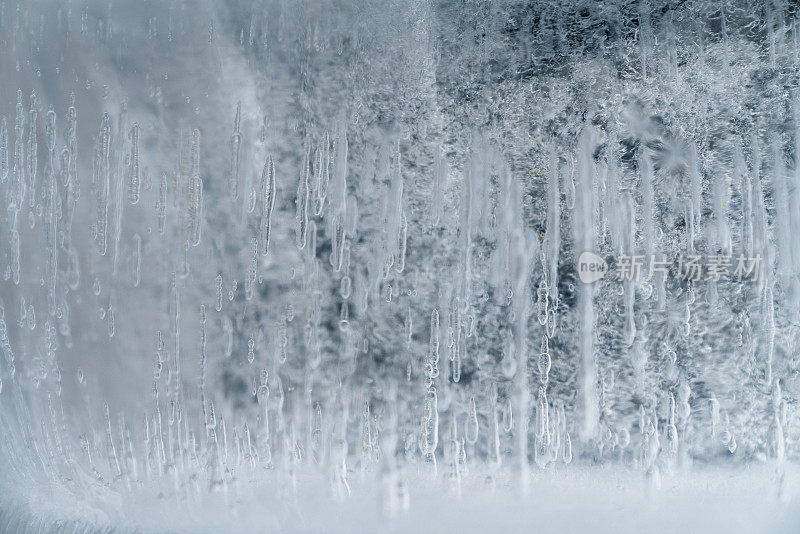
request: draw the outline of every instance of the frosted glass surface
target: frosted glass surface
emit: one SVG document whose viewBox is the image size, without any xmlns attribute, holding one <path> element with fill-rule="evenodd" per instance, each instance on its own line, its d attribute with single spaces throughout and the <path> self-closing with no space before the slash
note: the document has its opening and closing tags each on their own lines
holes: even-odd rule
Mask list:
<svg viewBox="0 0 800 534">
<path fill-rule="evenodd" d="M 382 0 L 0 0 L 0 530 L 4 532 L 429 532 L 762 532 L 800 529 L 800 420 L 800 24 L 797 4 L 784 0 L 662 1 Z"/>
</svg>

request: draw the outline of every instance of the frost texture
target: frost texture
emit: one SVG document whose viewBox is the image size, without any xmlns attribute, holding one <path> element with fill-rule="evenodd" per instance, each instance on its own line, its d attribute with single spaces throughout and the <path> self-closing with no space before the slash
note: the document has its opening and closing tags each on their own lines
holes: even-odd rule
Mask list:
<svg viewBox="0 0 800 534">
<path fill-rule="evenodd" d="M 481 520 L 512 531 L 540 521 L 562 530 L 597 527 L 557 503 L 566 494 L 599 521 L 625 520 L 622 529 L 679 527 L 656 518 L 660 509 L 694 518 L 700 531 L 796 525 L 800 520 L 792 490 L 800 447 L 800 322 L 800 39 L 796 4 L 784 1 L 383 1 L 40 1 L 0 3 L 0 206 L 0 529 L 236 530 L 342 528 L 477 529 Z M 611 273 L 593 285 L 580 283 L 575 262 L 583 251 L 595 251 L 616 270 L 625 256 L 758 256 L 757 280 L 683 280 L 675 269 L 618 282 Z M 719 490 L 734 474 L 750 486 Z"/>
</svg>

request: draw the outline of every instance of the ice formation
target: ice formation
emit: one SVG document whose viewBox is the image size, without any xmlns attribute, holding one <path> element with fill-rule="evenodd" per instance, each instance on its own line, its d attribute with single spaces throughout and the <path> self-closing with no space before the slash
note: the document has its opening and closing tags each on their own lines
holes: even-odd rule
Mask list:
<svg viewBox="0 0 800 534">
<path fill-rule="evenodd" d="M 559 0 L 224 0 L 2 0 L 0 4 L 0 482 L 0 531 L 163 532 L 276 531 L 596 531 L 763 531 L 798 529 L 800 350 L 800 12 L 789 0 Z"/>
</svg>

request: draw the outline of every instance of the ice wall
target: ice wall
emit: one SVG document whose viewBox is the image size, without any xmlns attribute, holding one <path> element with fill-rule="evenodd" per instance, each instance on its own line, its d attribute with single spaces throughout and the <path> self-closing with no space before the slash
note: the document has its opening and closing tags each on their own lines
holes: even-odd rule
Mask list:
<svg viewBox="0 0 800 534">
<path fill-rule="evenodd" d="M 603 488 L 580 477 L 618 476 L 617 488 L 643 483 L 657 502 L 666 478 L 682 489 L 683 507 L 719 469 L 734 476 L 757 470 L 759 520 L 795 519 L 791 486 L 798 446 L 800 248 L 798 38 L 797 6 L 785 1 L 666 2 L 370 1 L 6 1 L 0 11 L 0 274 L 0 529 L 105 528 L 153 530 L 212 530 L 240 515 L 239 527 L 315 528 L 292 515 L 321 497 L 321 518 L 367 508 L 370 521 L 411 529 L 444 496 L 507 495 L 504 514 L 551 487 L 601 503 Z M 579 257 L 591 251 L 607 270 L 596 282 L 582 281 Z M 164 524 L 145 518 L 157 510 Z"/>
</svg>

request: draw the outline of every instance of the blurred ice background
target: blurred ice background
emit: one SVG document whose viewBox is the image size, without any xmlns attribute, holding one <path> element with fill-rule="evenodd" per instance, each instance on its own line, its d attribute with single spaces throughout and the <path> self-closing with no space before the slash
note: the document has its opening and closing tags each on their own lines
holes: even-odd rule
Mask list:
<svg viewBox="0 0 800 534">
<path fill-rule="evenodd" d="M 798 4 L 784 0 L 646 1 L 185 1 L 0 1 L 0 312 L 0 529 L 7 531 L 415 531 L 595 531 L 783 531 L 797 528 L 800 367 L 800 104 Z M 575 260 L 590 249 L 617 267 L 622 255 L 761 257 L 757 280 L 682 280 L 675 271 L 622 282 L 609 275 L 591 286 L 578 281 Z"/>
</svg>

